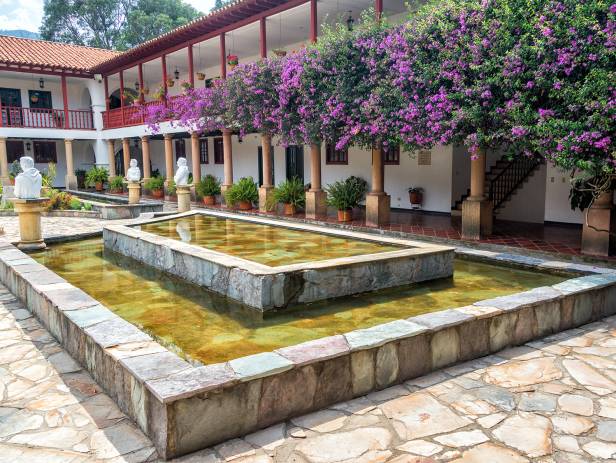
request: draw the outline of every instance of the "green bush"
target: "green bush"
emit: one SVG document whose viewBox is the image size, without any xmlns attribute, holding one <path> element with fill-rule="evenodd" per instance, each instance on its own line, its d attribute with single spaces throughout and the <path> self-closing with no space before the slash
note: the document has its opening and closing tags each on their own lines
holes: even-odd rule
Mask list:
<svg viewBox="0 0 616 463">
<path fill-rule="evenodd" d="M 352 176 L 342 181 L 337 181 L 327 186 L 325 189 L 327 193 L 327 204 L 339 210 L 347 210 L 358 206 L 359 204 L 364 198 L 367 191 L 367 183 L 363 178 Z"/>
<path fill-rule="evenodd" d="M 196 192 L 200 197 L 211 196 L 215 196 L 221 193 L 221 184 L 219 180 L 214 176 L 210 174 L 206 174 L 197 184 L 195 188 L 196 188 Z"/>
<path fill-rule="evenodd" d="M 92 187 L 97 183 L 106 183 L 108 180 L 108 173 L 107 168 L 94 166 L 94 167 L 87 171 L 86 176 L 86 185 Z"/>
<path fill-rule="evenodd" d="M 53 189 L 50 189 L 45 195 L 50 199 L 46 210 L 63 210 L 72 209 L 71 204 L 75 198 L 70 194 L 66 192 Z"/>
<path fill-rule="evenodd" d="M 80 200 L 74 197 L 70 200 L 69 207 L 72 210 L 81 210 L 82 208 L 82 204 Z"/>
<path fill-rule="evenodd" d="M 257 186 L 252 177 L 244 177 L 230 187 L 225 194 L 225 200 L 228 205 L 232 206 L 242 201 L 248 201 L 253 203 L 258 201 L 258 191 Z"/>
<path fill-rule="evenodd" d="M 298 208 L 304 207 L 306 197 L 304 183 L 298 178 L 296 177 L 290 180 L 286 180 L 281 183 L 274 189 L 270 202 L 267 206 L 270 209 L 274 207 L 276 203 L 290 204 Z"/>
<path fill-rule="evenodd" d="M 15 160 L 10 164 L 9 169 L 9 177 L 12 179 L 16 178 L 19 173 L 22 173 L 22 170 L 20 164 L 18 160 Z"/>
<path fill-rule="evenodd" d="M 144 187 L 146 189 L 150 191 L 163 189 L 164 185 L 164 181 L 162 177 L 155 176 L 157 177 L 152 177 L 145 182 Z"/>
<path fill-rule="evenodd" d="M 47 171 L 42 173 L 42 187 L 52 188 L 55 179 L 57 175 L 56 163 L 50 162 L 49 161 Z"/>
<path fill-rule="evenodd" d="M 166 190 L 166 194 L 169 196 L 175 196 L 177 192 L 177 187 L 174 180 L 172 179 L 171 178 L 168 182 Z"/>
<path fill-rule="evenodd" d="M 119 176 L 114 176 L 116 177 L 112 177 L 109 181 L 109 188 L 116 191 L 118 190 L 122 191 L 124 188 L 124 181 L 123 177 Z"/>
<path fill-rule="evenodd" d="M 0 201 L 0 210 L 13 210 L 14 208 L 14 206 L 12 202 L 10 201 Z"/>
</svg>

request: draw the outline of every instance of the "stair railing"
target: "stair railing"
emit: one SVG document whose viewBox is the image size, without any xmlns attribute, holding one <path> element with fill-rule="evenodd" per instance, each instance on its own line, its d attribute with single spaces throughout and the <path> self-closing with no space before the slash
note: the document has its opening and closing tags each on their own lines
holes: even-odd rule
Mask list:
<svg viewBox="0 0 616 463">
<path fill-rule="evenodd" d="M 492 201 L 494 210 L 498 209 L 516 190 L 541 163 L 539 159 L 522 157 L 512 161 L 493 179 L 489 183 L 489 199 Z"/>
</svg>

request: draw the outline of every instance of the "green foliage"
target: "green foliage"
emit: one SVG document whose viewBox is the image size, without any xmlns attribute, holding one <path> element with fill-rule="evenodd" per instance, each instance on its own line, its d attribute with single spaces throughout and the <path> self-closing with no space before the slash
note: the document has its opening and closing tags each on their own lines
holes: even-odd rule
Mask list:
<svg viewBox="0 0 616 463">
<path fill-rule="evenodd" d="M 196 194 L 202 197 L 209 196 L 213 196 L 217 195 L 221 193 L 221 183 L 214 175 L 208 174 L 197 183 L 196 188 Z"/>
<path fill-rule="evenodd" d="M 159 190 L 163 189 L 164 185 L 164 181 L 162 177 L 156 176 L 157 177 L 152 177 L 145 182 L 144 187 L 146 189 L 151 191 L 155 190 Z"/>
<path fill-rule="evenodd" d="M 98 183 L 103 183 L 107 182 L 108 178 L 108 173 L 107 168 L 94 166 L 89 170 L 87 171 L 86 176 L 86 185 L 91 187 Z"/>
<path fill-rule="evenodd" d="M 124 186 L 124 181 L 123 177 L 119 176 L 115 176 L 117 177 L 112 177 L 109 181 L 109 188 L 113 190 L 123 190 Z"/>
<path fill-rule="evenodd" d="M 273 208 L 277 203 L 290 204 L 298 208 L 304 207 L 306 198 L 304 184 L 299 178 L 296 177 L 290 180 L 287 180 L 279 184 L 273 191 L 271 198 L 271 204 L 268 204 L 268 208 Z"/>
<path fill-rule="evenodd" d="M 177 192 L 177 187 L 174 180 L 172 178 L 167 184 L 166 192 L 168 196 L 175 196 Z"/>
<path fill-rule="evenodd" d="M 45 194 L 49 199 L 47 210 L 66 210 L 71 209 L 71 203 L 74 198 L 71 194 L 63 191 L 59 191 L 55 189 L 51 189 Z"/>
<path fill-rule="evenodd" d="M 14 208 L 14 206 L 12 202 L 10 201 L 0 201 L 0 210 L 13 210 Z"/>
<path fill-rule="evenodd" d="M 47 171 L 42 173 L 42 186 L 50 188 L 52 187 L 57 174 L 56 164 L 52 162 L 48 163 Z"/>
<path fill-rule="evenodd" d="M 258 191 L 257 186 L 252 177 L 242 177 L 237 183 L 233 184 L 225 194 L 226 203 L 232 206 L 242 201 L 248 201 L 253 203 L 258 201 Z"/>
<path fill-rule="evenodd" d="M 351 176 L 344 180 L 337 181 L 327 186 L 325 189 L 327 193 L 327 204 L 339 210 L 347 210 L 358 206 L 359 204 L 364 198 L 367 191 L 367 182 L 359 177 Z"/>
<path fill-rule="evenodd" d="M 19 161 L 15 160 L 10 164 L 9 169 L 9 177 L 13 179 L 17 177 L 18 174 L 22 172 L 22 170 Z"/>
</svg>

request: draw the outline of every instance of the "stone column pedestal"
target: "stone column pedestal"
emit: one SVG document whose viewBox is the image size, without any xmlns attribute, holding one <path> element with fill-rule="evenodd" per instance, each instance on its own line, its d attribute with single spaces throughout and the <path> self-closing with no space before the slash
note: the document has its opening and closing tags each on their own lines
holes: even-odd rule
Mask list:
<svg viewBox="0 0 616 463">
<path fill-rule="evenodd" d="M 390 196 L 384 193 L 368 193 L 366 196 L 366 225 L 376 227 L 390 223 Z"/>
<path fill-rule="evenodd" d="M 273 194 L 274 186 L 263 186 L 258 189 L 259 197 L 259 212 L 268 212 L 274 209 L 270 205 L 268 205 L 268 201 L 270 201 Z"/>
<path fill-rule="evenodd" d="M 13 201 L 14 207 L 19 216 L 20 240 L 16 247 L 22 250 L 37 250 L 44 249 L 46 245 L 43 240 L 41 222 L 41 213 L 44 209 L 48 201 L 48 198 L 29 199 L 23 199 L 15 198 Z"/>
<path fill-rule="evenodd" d="M 129 181 L 128 184 L 128 203 L 131 204 L 138 204 L 140 200 L 140 193 L 141 187 L 140 182 L 135 182 Z"/>
<path fill-rule="evenodd" d="M 492 202 L 486 199 L 479 199 L 467 198 L 462 205 L 462 238 L 469 240 L 478 240 L 483 236 L 488 236 L 492 234 L 493 222 L 493 207 Z"/>
<path fill-rule="evenodd" d="M 323 190 L 309 190 L 306 194 L 306 203 L 305 214 L 306 218 L 311 219 L 316 219 L 327 215 L 327 193 Z"/>
<path fill-rule="evenodd" d="M 191 210 L 190 197 L 190 185 L 178 185 L 177 188 L 178 208 L 178 212 L 182 213 L 183 212 L 187 212 Z"/>
<path fill-rule="evenodd" d="M 587 212 L 587 216 L 584 221 L 582 239 L 582 254 L 598 256 L 609 256 L 610 252 L 614 247 L 615 240 L 610 234 L 611 231 L 616 230 L 616 217 L 612 200 L 613 192 L 606 192 L 601 195 Z"/>
</svg>

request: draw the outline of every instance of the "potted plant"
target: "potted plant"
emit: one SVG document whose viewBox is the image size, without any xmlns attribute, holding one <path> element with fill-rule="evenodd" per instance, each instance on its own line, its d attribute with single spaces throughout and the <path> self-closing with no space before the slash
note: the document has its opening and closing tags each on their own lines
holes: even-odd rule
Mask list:
<svg viewBox="0 0 616 463">
<path fill-rule="evenodd" d="M 272 51 L 275 55 L 279 57 L 283 57 L 286 56 L 287 52 L 285 50 L 281 49 L 273 49 Z"/>
<path fill-rule="evenodd" d="M 248 210 L 252 209 L 253 203 L 258 201 L 258 191 L 257 186 L 252 177 L 244 177 L 234 184 L 226 191 L 225 196 L 226 203 L 230 206 L 235 206 L 236 204 L 239 210 Z"/>
<path fill-rule="evenodd" d="M 154 176 L 147 180 L 144 185 L 144 188 L 150 192 L 151 196 L 158 199 L 162 199 L 164 196 L 164 182 L 163 178 L 158 176 Z"/>
<path fill-rule="evenodd" d="M 160 101 L 164 101 L 166 97 L 166 91 L 164 87 L 165 86 L 160 86 L 154 93 L 152 96 Z"/>
<path fill-rule="evenodd" d="M 20 164 L 18 160 L 14 160 L 11 164 L 9 168 L 9 176 L 11 184 L 14 185 L 15 183 L 15 179 L 22 171 Z"/>
<path fill-rule="evenodd" d="M 77 179 L 78 189 L 85 189 L 85 183 L 86 171 L 82 169 L 78 169 L 74 171 Z"/>
<path fill-rule="evenodd" d="M 167 78 L 166 83 L 169 88 L 174 86 L 175 82 L 173 78 Z"/>
<path fill-rule="evenodd" d="M 327 204 L 337 209 L 338 217 L 338 221 L 343 222 L 348 222 L 352 220 L 352 209 L 358 206 L 361 201 L 363 200 L 367 190 L 367 183 L 361 178 L 352 176 L 344 180 L 334 182 L 326 187 L 327 197 Z"/>
<path fill-rule="evenodd" d="M 227 63 L 230 67 L 232 71 L 239 63 L 239 59 L 238 56 L 233 54 L 229 54 L 227 57 Z"/>
<path fill-rule="evenodd" d="M 273 191 L 271 198 L 271 204 L 268 205 L 268 209 L 272 209 L 278 203 L 283 204 L 283 213 L 286 215 L 294 215 L 297 209 L 304 207 L 306 198 L 304 185 L 302 181 L 296 177 L 290 180 L 287 180 L 279 184 Z"/>
<path fill-rule="evenodd" d="M 42 187 L 41 189 L 43 193 L 48 190 L 52 188 L 57 174 L 56 164 L 49 161 L 47 171 L 42 173 Z"/>
<path fill-rule="evenodd" d="M 192 85 L 189 83 L 191 82 L 183 81 L 180 85 L 184 91 L 186 91 L 192 88 Z"/>
<path fill-rule="evenodd" d="M 177 188 L 174 180 L 172 179 L 170 180 L 169 180 L 165 189 L 165 199 L 169 201 L 177 201 Z"/>
<path fill-rule="evenodd" d="M 95 166 L 86 172 L 86 185 L 90 187 L 94 186 L 97 191 L 103 191 L 103 185 L 108 179 L 108 171 L 103 167 L 99 167 Z"/>
<path fill-rule="evenodd" d="M 221 186 L 220 182 L 217 178 L 210 174 L 208 174 L 199 181 L 195 187 L 197 195 L 202 197 L 203 204 L 207 206 L 211 206 L 216 204 L 216 195 L 221 194 Z"/>
<path fill-rule="evenodd" d="M 119 176 L 114 176 L 116 177 L 112 177 L 109 181 L 109 189 L 110 193 L 119 194 L 123 193 L 124 189 L 124 181 L 123 177 Z"/>
<path fill-rule="evenodd" d="M 419 187 L 410 187 L 409 189 L 408 187 L 409 198 L 411 205 L 414 205 L 421 206 L 421 205 L 423 201 L 423 188 Z"/>
<path fill-rule="evenodd" d="M 204 81 L 206 77 L 206 74 L 202 72 L 196 72 L 197 80 L 202 81 Z"/>
</svg>

